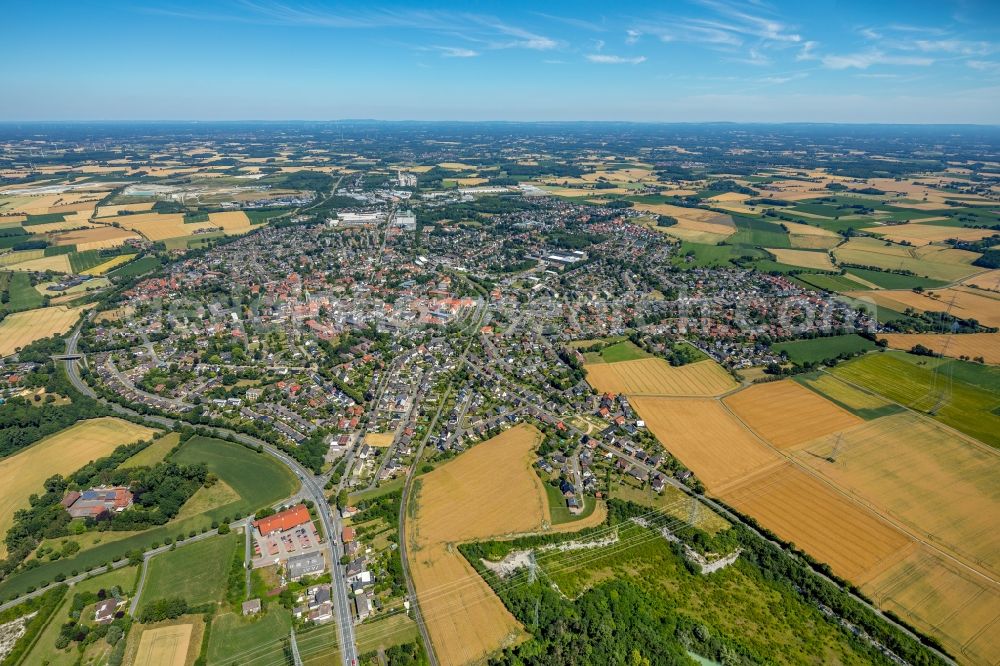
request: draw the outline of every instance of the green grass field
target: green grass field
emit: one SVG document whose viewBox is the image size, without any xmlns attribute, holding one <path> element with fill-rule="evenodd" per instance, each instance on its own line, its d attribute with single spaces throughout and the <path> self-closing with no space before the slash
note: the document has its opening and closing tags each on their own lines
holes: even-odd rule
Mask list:
<svg viewBox="0 0 1000 666">
<path fill-rule="evenodd" d="M 149 446 L 126 460 L 120 467 L 125 468 L 144 466 L 152 466 L 163 460 L 170 450 L 179 443 L 180 437 L 179 433 L 168 433 L 156 439 L 150 446 Z"/>
<path fill-rule="evenodd" d="M 150 560 L 147 578 L 139 605 L 140 609 L 156 599 L 181 596 L 192 606 L 222 600 L 225 594 L 228 570 L 233 560 L 234 549 L 243 547 L 243 540 L 238 534 L 231 533 L 223 536 L 216 536 L 157 555 Z"/>
<path fill-rule="evenodd" d="M 791 246 L 788 234 L 779 224 L 761 219 L 732 215 L 738 231 L 725 241 L 733 245 L 746 245 L 755 247 L 790 248 Z"/>
<path fill-rule="evenodd" d="M 679 248 L 674 254 L 673 265 L 690 268 L 699 267 L 725 267 L 733 265 L 731 261 L 743 257 L 747 257 L 751 259 L 768 259 L 769 255 L 763 250 L 757 248 L 743 247 L 738 247 L 731 245 L 714 245 L 686 242 L 682 242 Z M 687 260 L 688 255 L 692 257 L 691 261 Z"/>
<path fill-rule="evenodd" d="M 43 297 L 32 285 L 29 273 L 23 272 L 13 272 L 11 273 L 3 273 L 4 278 L 0 278 L 0 285 L 5 285 L 5 289 L 8 295 L 8 303 L 0 305 L 0 309 L 14 312 L 42 307 Z"/>
<path fill-rule="evenodd" d="M 651 355 L 630 341 L 626 340 L 612 345 L 603 349 L 601 355 L 605 362 L 611 363 L 616 362 L 632 360 L 649 357 Z"/>
<path fill-rule="evenodd" d="M 157 269 L 162 265 L 160 260 L 156 257 L 150 256 L 144 256 L 111 271 L 106 275 L 113 278 L 126 278 L 139 276 Z"/>
<path fill-rule="evenodd" d="M 832 370 L 834 375 L 861 386 L 917 411 L 927 413 L 943 423 L 994 447 L 1000 447 L 1000 369 L 963 361 L 916 356 L 903 352 L 885 352 L 878 354 L 870 354 L 840 365 Z"/>
<path fill-rule="evenodd" d="M 866 286 L 851 280 L 846 276 L 826 274 L 804 273 L 796 276 L 796 279 L 811 288 L 817 288 L 832 292 L 838 292 L 869 289 Z"/>
<path fill-rule="evenodd" d="M 252 618 L 244 618 L 236 613 L 229 612 L 218 615 L 213 621 L 210 636 L 207 658 L 207 664 L 231 665 L 233 655 L 247 653 L 248 660 L 259 659 L 259 663 L 281 663 L 281 640 L 288 637 L 292 622 L 290 612 L 275 602 L 271 602 L 262 617 Z"/>
<path fill-rule="evenodd" d="M 874 349 L 876 345 L 871 341 L 854 334 L 777 343 L 771 346 L 773 351 L 785 353 L 792 362 L 800 364 L 808 362 L 821 362 L 829 359 L 833 359 L 844 353 L 852 353 Z"/>
<path fill-rule="evenodd" d="M 889 289 L 911 289 L 917 286 L 927 288 L 942 286 L 948 282 L 918 276 L 904 275 L 882 271 L 856 268 L 849 268 L 850 273 L 882 288 Z"/>
<path fill-rule="evenodd" d="M 263 453 L 258 453 L 241 445 L 217 439 L 196 436 L 189 439 L 172 459 L 181 464 L 205 463 L 210 471 L 215 473 L 241 496 L 241 500 L 226 507 L 232 512 L 246 513 L 277 502 L 293 494 L 298 486 L 298 480 L 291 471 L 271 456 Z"/>
</svg>

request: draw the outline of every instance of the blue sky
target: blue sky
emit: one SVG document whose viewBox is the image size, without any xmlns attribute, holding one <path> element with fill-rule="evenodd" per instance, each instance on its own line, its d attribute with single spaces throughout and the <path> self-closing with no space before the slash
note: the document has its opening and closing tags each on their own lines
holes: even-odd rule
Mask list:
<svg viewBox="0 0 1000 666">
<path fill-rule="evenodd" d="M 5 3 L 5 39 L 0 60 L 0 120 L 122 119 L 338 119 L 744 121 L 1000 123 L 1000 2 L 894 1 L 664 0 L 660 2 L 521 2 L 353 3 L 241 0 L 214 3 L 154 0 L 123 3 L 107 1 Z"/>
</svg>

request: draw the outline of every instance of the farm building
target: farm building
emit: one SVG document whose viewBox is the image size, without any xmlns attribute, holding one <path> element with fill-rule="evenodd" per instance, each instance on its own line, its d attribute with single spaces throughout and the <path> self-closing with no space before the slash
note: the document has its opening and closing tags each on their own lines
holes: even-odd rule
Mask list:
<svg viewBox="0 0 1000 666">
<path fill-rule="evenodd" d="M 75 491 L 68 494 L 61 503 L 73 518 L 83 518 L 90 517 L 95 518 L 105 512 L 120 512 L 130 507 L 133 501 L 133 496 L 129 489 L 124 487 L 110 487 L 108 488 L 91 488 L 80 493 Z"/>
</svg>

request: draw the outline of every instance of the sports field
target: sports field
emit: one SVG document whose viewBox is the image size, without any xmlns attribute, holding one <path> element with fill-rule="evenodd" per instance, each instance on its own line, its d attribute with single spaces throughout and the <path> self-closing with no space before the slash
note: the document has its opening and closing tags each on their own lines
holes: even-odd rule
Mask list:
<svg viewBox="0 0 1000 666">
<path fill-rule="evenodd" d="M 20 312 L 9 315 L 0 322 L 0 356 L 6 356 L 37 340 L 69 331 L 77 321 L 81 313 L 87 307 L 70 308 L 66 306 L 54 306 Z"/>
<path fill-rule="evenodd" d="M 734 379 L 720 366 L 710 359 L 674 368 L 661 358 L 644 358 L 635 360 L 612 363 L 585 364 L 588 383 L 600 392 L 623 393 L 630 395 L 701 396 L 719 395 L 738 386 Z"/>
<path fill-rule="evenodd" d="M 541 440 L 541 433 L 532 426 L 520 425 L 478 445 L 420 478 L 411 506 L 404 509 L 413 517 L 406 522 L 407 556 L 421 611 L 438 658 L 445 664 L 464 664 L 479 660 L 501 647 L 519 642 L 525 635 L 520 625 L 456 548 L 458 543 L 510 534 L 539 530 L 550 515 L 545 493 L 532 467 L 535 449 Z"/>
<path fill-rule="evenodd" d="M 0 486 L 0 504 L 7 509 L 0 514 L 0 535 L 4 535 L 13 523 L 13 514 L 17 509 L 27 507 L 30 494 L 42 492 L 44 480 L 55 474 L 70 474 L 95 459 L 111 453 L 117 446 L 153 437 L 158 431 L 112 417 L 103 417 L 83 421 L 58 432 L 11 456 L 0 460 L 0 479 L 5 480 Z M 6 555 L 6 547 L 0 540 L 0 556 Z"/>
<path fill-rule="evenodd" d="M 748 475 L 767 467 L 781 464 L 782 458 L 761 442 L 716 400 L 705 398 L 678 398 L 635 396 L 630 398 L 631 405 L 645 421 L 646 425 L 667 450 L 693 471 L 709 490 L 716 491 L 730 483 L 738 482 Z"/>
<path fill-rule="evenodd" d="M 135 666 L 185 666 L 188 650 L 194 628 L 193 624 L 181 624 L 143 630 L 134 662 Z"/>
<path fill-rule="evenodd" d="M 802 445 L 794 454 L 801 463 L 810 467 L 881 514 L 903 524 L 913 534 L 961 557 L 969 564 L 996 576 L 1000 575 L 1000 531 L 995 528 L 1000 509 L 1000 452 L 960 435 L 929 419 L 907 411 L 866 422 L 859 426 L 823 436 Z"/>
<path fill-rule="evenodd" d="M 779 449 L 790 448 L 821 436 L 849 428 L 861 423 L 861 419 L 790 379 L 754 385 L 726 397 L 723 402 L 747 425 Z"/>
<path fill-rule="evenodd" d="M 968 358 L 983 357 L 985 363 L 992 364 L 1000 364 L 1000 334 L 994 333 L 952 334 L 900 334 L 888 333 L 878 336 L 887 340 L 889 346 L 894 349 L 908 351 L 918 344 L 930 349 L 937 353 L 953 358 L 964 356 Z"/>
</svg>

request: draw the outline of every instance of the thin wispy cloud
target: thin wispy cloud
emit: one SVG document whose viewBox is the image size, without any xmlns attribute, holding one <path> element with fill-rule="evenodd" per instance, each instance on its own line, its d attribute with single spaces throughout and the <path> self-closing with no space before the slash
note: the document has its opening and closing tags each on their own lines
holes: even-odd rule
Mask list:
<svg viewBox="0 0 1000 666">
<path fill-rule="evenodd" d="M 648 59 L 644 56 L 640 56 L 630 57 L 606 54 L 589 54 L 585 58 L 591 62 L 601 64 L 624 64 L 635 65 L 643 63 Z"/>
<path fill-rule="evenodd" d="M 312 6 L 280 3 L 262 3 L 255 0 L 238 0 L 229 6 L 231 11 L 174 10 L 168 7 L 155 7 L 144 9 L 148 13 L 196 20 L 241 22 L 274 25 L 340 29 L 379 29 L 402 28 L 451 36 L 481 45 L 481 48 L 498 49 L 516 48 L 534 50 L 550 50 L 561 46 L 560 42 L 547 36 L 510 23 L 493 16 L 466 12 L 385 8 L 347 9 L 329 9 Z"/>
<path fill-rule="evenodd" d="M 872 49 L 867 51 L 836 55 L 832 54 L 818 57 L 825 68 L 836 70 L 840 70 L 852 68 L 865 69 L 875 65 L 920 66 L 926 67 L 934 64 L 935 60 L 929 57 L 898 55 L 889 54 L 877 49 Z"/>
<path fill-rule="evenodd" d="M 470 49 L 458 47 L 444 46 L 433 46 L 435 50 L 439 51 L 442 57 L 463 58 L 470 58 L 480 56 L 480 52 Z"/>
</svg>

